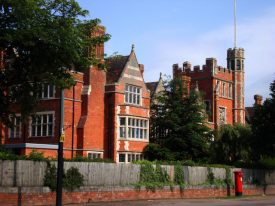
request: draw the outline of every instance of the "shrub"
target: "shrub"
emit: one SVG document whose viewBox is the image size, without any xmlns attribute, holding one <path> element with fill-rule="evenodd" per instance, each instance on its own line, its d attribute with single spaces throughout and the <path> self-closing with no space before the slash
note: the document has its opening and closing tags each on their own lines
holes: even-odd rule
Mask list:
<svg viewBox="0 0 275 206">
<path fill-rule="evenodd" d="M 184 173 L 183 166 L 179 164 L 176 164 L 174 167 L 174 182 L 179 185 L 185 184 L 184 183 Z"/>
<path fill-rule="evenodd" d="M 233 182 L 232 176 L 231 172 L 230 167 L 225 167 L 226 173 L 225 184 L 226 182 L 227 186 L 233 186 L 234 183 Z"/>
<path fill-rule="evenodd" d="M 165 183 L 169 182 L 169 177 L 167 173 L 161 166 L 162 165 L 157 164 L 156 166 L 155 173 L 156 178 L 155 179 L 156 182 Z"/>
<path fill-rule="evenodd" d="M 259 161 L 258 163 L 260 168 L 269 169 L 275 169 L 275 158 L 274 158 L 268 157 L 270 158 L 264 158 L 260 160 Z"/>
<path fill-rule="evenodd" d="M 65 159 L 65 161 L 76 162 L 103 162 L 110 163 L 114 163 L 114 161 L 110 159 L 102 159 L 100 158 L 92 159 L 88 157 L 85 157 L 78 155 L 77 156 L 71 159 Z"/>
<path fill-rule="evenodd" d="M 170 185 L 168 184 L 169 180 L 169 177 L 166 171 L 164 171 L 158 163 L 155 167 L 155 169 L 152 163 L 147 161 L 142 161 L 140 171 L 140 182 L 138 183 L 139 187 L 143 185 L 144 186 L 145 186 L 147 190 L 155 191 L 157 187 L 158 188 L 162 188 L 165 184 Z"/>
<path fill-rule="evenodd" d="M 66 190 L 71 191 L 73 191 L 81 186 L 83 186 L 84 179 L 83 175 L 79 172 L 78 168 L 74 167 L 72 167 L 68 169 L 65 175 L 64 182 L 63 181 L 63 186 Z"/>
<path fill-rule="evenodd" d="M 44 161 L 48 159 L 46 158 L 45 158 L 43 153 L 41 152 L 36 151 L 38 150 L 32 150 L 31 152 L 27 157 L 28 160 L 39 161 Z"/>
<path fill-rule="evenodd" d="M 208 169 L 207 180 L 211 185 L 214 184 L 215 180 L 214 174 L 211 168 L 209 167 L 208 166 L 207 171 Z"/>
<path fill-rule="evenodd" d="M 79 172 L 78 168 L 72 167 L 71 168 L 70 167 L 64 175 L 64 170 L 63 173 L 63 188 L 64 188 L 69 191 L 73 191 L 83 185 L 83 181 L 84 181 L 83 175 Z M 57 169 L 55 165 L 50 163 L 51 162 L 47 162 L 47 166 L 44 178 L 44 186 L 48 186 L 51 190 L 52 191 L 56 191 L 57 181 Z"/>
<path fill-rule="evenodd" d="M 57 169 L 55 165 L 54 164 L 50 164 L 50 162 L 47 162 L 47 166 L 44 178 L 44 186 L 48 186 L 51 190 L 52 191 L 56 191 L 57 177 Z"/>
<path fill-rule="evenodd" d="M 140 173 L 140 182 L 155 182 L 154 168 L 152 164 L 150 163 L 143 163 L 145 164 L 141 164 Z"/>
<path fill-rule="evenodd" d="M 20 159 L 19 156 L 7 151 L 3 150 L 1 151 L 0 152 L 0 159 L 3 160 L 16 160 Z"/>
<path fill-rule="evenodd" d="M 27 156 L 19 155 L 15 154 L 10 151 L 4 149 L 0 149 L 0 159 L 3 160 L 25 160 L 42 161 L 46 161 L 50 159 L 44 157 L 43 153 L 37 152 L 36 150 L 32 150 L 30 154 Z"/>
</svg>

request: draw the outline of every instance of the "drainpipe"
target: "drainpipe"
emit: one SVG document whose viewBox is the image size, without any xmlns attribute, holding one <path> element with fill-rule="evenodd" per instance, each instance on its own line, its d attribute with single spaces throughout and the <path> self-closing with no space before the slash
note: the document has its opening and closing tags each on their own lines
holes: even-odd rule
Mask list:
<svg viewBox="0 0 275 206">
<path fill-rule="evenodd" d="M 72 111 L 72 138 L 71 153 L 71 158 L 75 157 L 74 156 L 74 140 L 75 124 L 75 84 L 73 87 L 73 98 L 72 102 L 73 100 Z"/>
</svg>

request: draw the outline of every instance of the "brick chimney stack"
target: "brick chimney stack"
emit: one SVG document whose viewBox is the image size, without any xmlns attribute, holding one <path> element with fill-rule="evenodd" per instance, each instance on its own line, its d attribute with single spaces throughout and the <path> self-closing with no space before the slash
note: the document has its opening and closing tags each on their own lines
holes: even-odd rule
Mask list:
<svg viewBox="0 0 275 206">
<path fill-rule="evenodd" d="M 142 64 L 137 65 L 139 66 L 139 69 L 142 76 L 143 76 L 144 70 L 144 65 Z"/>
<path fill-rule="evenodd" d="M 253 104 L 258 105 L 262 105 L 262 100 L 264 98 L 260 95 L 254 95 L 254 97 L 255 103 Z"/>
<path fill-rule="evenodd" d="M 90 52 L 94 53 L 95 57 L 103 61 L 104 59 L 104 43 L 103 43 L 99 45 L 96 45 L 94 48 L 90 48 Z M 91 37 L 96 37 L 103 36 L 105 33 L 105 27 L 100 25 L 98 26 L 94 29 L 95 30 L 91 32 Z"/>
</svg>

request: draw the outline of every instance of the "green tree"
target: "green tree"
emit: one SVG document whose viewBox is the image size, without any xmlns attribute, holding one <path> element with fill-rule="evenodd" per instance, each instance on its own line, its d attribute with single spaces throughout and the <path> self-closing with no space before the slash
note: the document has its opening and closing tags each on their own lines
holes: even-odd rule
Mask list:
<svg viewBox="0 0 275 206">
<path fill-rule="evenodd" d="M 149 143 L 145 148 L 143 152 L 144 152 L 144 156 L 147 160 L 151 161 L 158 160 L 172 160 L 174 159 L 173 155 L 170 151 L 170 150 L 157 144 L 153 143 Z"/>
<path fill-rule="evenodd" d="M 249 161 L 249 159 L 251 152 L 251 138 L 252 134 L 251 129 L 249 126 L 245 126 L 238 124 L 234 125 L 223 125 L 216 131 L 215 132 L 216 135 L 215 140 L 212 144 L 212 161 L 216 163 L 229 164 L 235 163 L 238 162 L 245 162 Z"/>
<path fill-rule="evenodd" d="M 155 115 L 153 115 L 151 119 L 153 134 L 152 134 L 155 138 L 155 142 L 162 147 L 169 149 L 176 160 L 188 159 L 199 160 L 208 156 L 209 148 L 209 137 L 210 131 L 206 124 L 206 119 L 203 102 L 201 100 L 201 95 L 196 91 L 191 91 L 189 95 L 184 87 L 183 89 L 182 82 L 179 80 L 176 79 L 165 82 L 165 90 L 158 96 L 157 105 L 152 105 L 155 110 Z"/>
<path fill-rule="evenodd" d="M 36 104 L 39 91 L 41 91 L 41 83 L 44 82 L 55 85 L 60 88 L 68 88 L 74 84 L 73 76 L 68 72 L 69 68 L 81 71 L 85 69 L 90 65 L 100 65 L 100 61 L 96 58 L 94 50 L 95 46 L 104 42 L 110 38 L 109 34 L 91 37 L 91 34 L 99 28 L 100 19 L 88 20 L 82 20 L 87 16 L 88 12 L 82 9 L 75 0 L 0 0 L 0 86 L 0 121 L 8 124 L 10 123 L 9 116 L 14 111 L 13 104 L 16 103 L 22 113 L 23 118 L 29 115 Z"/>
<path fill-rule="evenodd" d="M 263 105 L 255 105 L 254 108 L 254 114 L 252 118 L 253 143 L 254 146 L 253 149 L 254 158 L 257 160 L 262 158 L 263 157 L 275 157 L 275 80 L 270 84 L 270 89 L 271 93 L 270 94 L 271 98 L 267 98 L 264 102 Z"/>
</svg>

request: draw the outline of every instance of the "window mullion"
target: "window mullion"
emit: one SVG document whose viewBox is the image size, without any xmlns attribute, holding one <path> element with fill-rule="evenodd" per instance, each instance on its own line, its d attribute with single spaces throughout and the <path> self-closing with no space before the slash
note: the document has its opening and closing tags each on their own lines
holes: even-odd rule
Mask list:
<svg viewBox="0 0 275 206">
<path fill-rule="evenodd" d="M 40 124 L 40 129 L 41 131 L 40 136 L 43 136 L 43 125 L 44 127 L 43 122 L 44 122 L 43 119 L 43 115 L 39 115 L 41 116 L 40 121 L 41 119 Z"/>
<path fill-rule="evenodd" d="M 128 117 L 125 117 L 125 128 L 126 126 L 125 131 L 125 138 L 128 139 Z"/>
<path fill-rule="evenodd" d="M 49 136 L 48 132 L 49 124 L 48 125 L 49 119 L 49 115 L 47 115 L 46 122 L 47 120 L 46 125 L 46 136 Z"/>
</svg>

